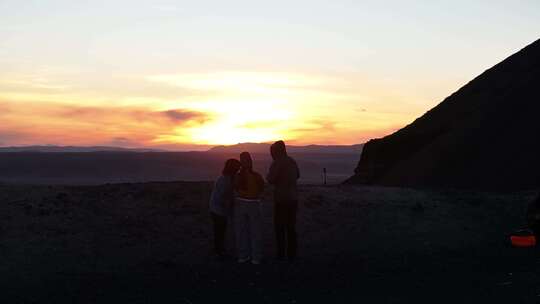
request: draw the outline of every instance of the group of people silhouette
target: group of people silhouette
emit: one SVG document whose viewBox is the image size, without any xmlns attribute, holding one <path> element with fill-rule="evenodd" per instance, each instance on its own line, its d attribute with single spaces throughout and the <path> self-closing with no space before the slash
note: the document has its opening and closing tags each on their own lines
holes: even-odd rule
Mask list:
<svg viewBox="0 0 540 304">
<path fill-rule="evenodd" d="M 217 258 L 221 260 L 226 257 L 225 240 L 228 221 L 232 218 L 234 225 L 238 263 L 245 263 L 250 262 L 256 265 L 261 263 L 263 258 L 261 201 L 265 185 L 265 181 L 262 176 L 253 169 L 253 162 L 249 152 L 242 152 L 239 159 L 228 159 L 225 163 L 222 174 L 216 181 L 210 198 L 209 207 L 214 229 L 214 250 Z M 266 181 L 274 187 L 274 210 L 273 215 L 276 240 L 276 259 L 294 261 L 297 254 L 296 216 L 298 205 L 297 182 L 300 174 L 296 161 L 287 154 L 285 143 L 280 140 L 270 146 L 270 153 L 273 160 L 266 176 Z"/>
</svg>

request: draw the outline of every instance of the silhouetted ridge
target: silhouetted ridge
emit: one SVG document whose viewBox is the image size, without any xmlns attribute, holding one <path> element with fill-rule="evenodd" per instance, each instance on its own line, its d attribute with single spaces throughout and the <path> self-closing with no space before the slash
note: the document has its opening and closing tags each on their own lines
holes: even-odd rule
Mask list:
<svg viewBox="0 0 540 304">
<path fill-rule="evenodd" d="M 540 124 L 537 119 L 540 114 L 540 39 L 480 75 L 447 98 L 441 103 L 406 127 L 384 138 L 370 140 L 365 146 L 354 176 L 347 182 L 354 183 L 411 186 L 425 186 L 499 189 L 534 188 L 539 186 L 540 176 Z"/>
<path fill-rule="evenodd" d="M 363 144 L 356 144 L 354 145 L 312 145 L 300 146 L 288 145 L 288 151 L 292 153 L 310 153 L 333 154 L 359 154 L 362 150 Z M 248 151 L 251 153 L 263 153 L 267 154 L 270 153 L 270 147 L 271 143 L 240 143 L 235 145 L 223 146 L 217 146 L 210 149 L 209 152 L 216 153 L 240 153 L 244 151 Z"/>
<path fill-rule="evenodd" d="M 20 146 L 0 147 L 0 153 L 5 152 L 32 152 L 55 153 L 62 153 L 69 152 L 76 153 L 89 152 L 87 153 L 96 152 L 162 152 L 166 151 L 161 149 L 141 148 L 126 148 L 110 146 L 64 146 L 47 145 L 43 146 Z"/>
</svg>

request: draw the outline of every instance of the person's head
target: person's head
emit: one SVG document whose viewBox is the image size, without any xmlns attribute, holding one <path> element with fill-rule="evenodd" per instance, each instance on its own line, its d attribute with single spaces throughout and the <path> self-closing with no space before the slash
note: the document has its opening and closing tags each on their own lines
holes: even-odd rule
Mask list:
<svg viewBox="0 0 540 304">
<path fill-rule="evenodd" d="M 286 147 L 284 141 L 280 140 L 272 144 L 270 148 L 270 152 L 273 159 L 278 159 L 282 157 L 287 156 Z"/>
<path fill-rule="evenodd" d="M 253 164 L 253 162 L 251 156 L 249 152 L 242 152 L 240 155 L 240 161 L 242 169 L 252 170 Z"/>
<path fill-rule="evenodd" d="M 234 176 L 239 170 L 241 166 L 241 162 L 235 159 L 228 159 L 225 163 L 225 165 L 222 171 L 222 174 L 225 176 Z"/>
</svg>

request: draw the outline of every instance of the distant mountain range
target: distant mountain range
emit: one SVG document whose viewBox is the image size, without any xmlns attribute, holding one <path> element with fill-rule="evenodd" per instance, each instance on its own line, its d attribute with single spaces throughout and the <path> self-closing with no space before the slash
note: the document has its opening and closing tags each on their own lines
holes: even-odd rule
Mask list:
<svg viewBox="0 0 540 304">
<path fill-rule="evenodd" d="M 0 183 L 49 184 L 91 184 L 182 180 L 189 181 L 213 180 L 220 174 L 225 159 L 233 157 L 238 158 L 240 152 L 249 151 L 253 154 L 254 168 L 261 173 L 267 172 L 272 160 L 269 151 L 270 144 L 255 144 L 249 143 L 230 146 L 220 146 L 207 151 L 180 152 L 174 151 L 161 151 L 153 149 L 133 149 L 105 146 L 80 147 L 74 146 L 50 146 L 0 147 Z M 327 170 L 328 184 L 342 183 L 352 172 L 351 168 L 358 162 L 362 145 L 344 146 L 329 146 L 312 145 L 308 146 L 290 146 L 289 150 L 296 160 L 301 171 L 301 183 L 320 183 L 323 169 Z"/>
<path fill-rule="evenodd" d="M 533 43 L 483 73 L 448 97 L 444 101 L 409 125 L 386 137 L 372 140 L 366 143 L 354 176 L 348 181 L 352 183 L 403 186 L 425 186 L 498 190 L 533 189 L 540 187 L 540 124 L 538 120 L 540 109 L 540 39 Z"/>
<path fill-rule="evenodd" d="M 73 152 L 77 153 L 98 152 L 168 152 L 167 150 L 144 148 L 126 148 L 110 146 L 71 146 L 37 145 L 35 146 L 26 146 L 0 147 L 0 152 L 39 152 L 48 153 Z M 361 153 L 363 145 L 358 143 L 357 145 L 317 145 L 295 146 L 287 146 L 288 151 L 292 153 L 304 153 L 327 154 L 357 154 Z M 240 153 L 246 151 L 253 153 L 269 153 L 271 143 L 238 143 L 240 144 L 225 146 L 216 146 L 207 151 L 211 153 Z"/>
<path fill-rule="evenodd" d="M 53 153 L 54 152 L 58 153 L 61 152 L 162 152 L 166 150 L 142 148 L 125 148 L 109 146 L 91 146 L 87 147 L 81 146 L 60 146 L 46 145 L 44 146 L 27 146 L 5 147 L 0 147 L 0 152 L 42 152 L 46 153 L 47 152 Z"/>
<path fill-rule="evenodd" d="M 139 150 L 119 149 L 107 147 L 98 147 L 86 148 L 74 147 L 67 149 L 60 147 L 47 147 L 47 149 L 36 149 L 29 148 L 10 150 L 11 152 L 0 153 L 0 183 L 47 184 L 93 184 L 135 182 L 166 181 L 207 181 L 214 180 L 220 173 L 227 158 L 239 158 L 239 152 L 210 152 L 206 151 L 184 152 L 162 152 L 138 153 Z M 325 168 L 327 172 L 328 183 L 333 184 L 342 182 L 353 173 L 351 169 L 358 161 L 359 153 L 344 153 L 340 154 L 326 153 L 307 153 L 291 153 L 297 162 L 301 172 L 300 183 L 306 183 L 317 184 L 322 182 L 322 173 Z M 272 160 L 266 149 L 264 153 L 253 152 L 254 169 L 263 174 L 267 172 Z"/>
<path fill-rule="evenodd" d="M 353 154 L 360 155 L 362 150 L 363 144 L 358 144 L 354 145 L 311 145 L 301 146 L 287 145 L 287 151 L 291 153 L 309 153 L 332 154 Z M 246 151 L 253 153 L 269 153 L 271 144 L 269 143 L 240 143 L 240 144 L 225 146 L 216 146 L 208 151 L 212 153 L 240 153 Z"/>
</svg>

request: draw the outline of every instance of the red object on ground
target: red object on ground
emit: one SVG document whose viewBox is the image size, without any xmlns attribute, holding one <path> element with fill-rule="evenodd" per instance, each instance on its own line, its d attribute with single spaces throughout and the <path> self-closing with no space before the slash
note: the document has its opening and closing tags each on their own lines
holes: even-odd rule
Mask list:
<svg viewBox="0 0 540 304">
<path fill-rule="evenodd" d="M 536 237 L 533 235 L 529 235 L 521 236 L 513 235 L 509 238 L 511 238 L 511 242 L 514 247 L 531 247 L 536 246 Z"/>
</svg>

